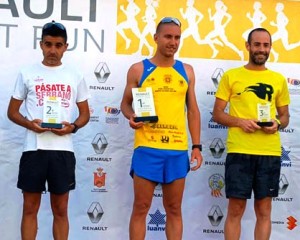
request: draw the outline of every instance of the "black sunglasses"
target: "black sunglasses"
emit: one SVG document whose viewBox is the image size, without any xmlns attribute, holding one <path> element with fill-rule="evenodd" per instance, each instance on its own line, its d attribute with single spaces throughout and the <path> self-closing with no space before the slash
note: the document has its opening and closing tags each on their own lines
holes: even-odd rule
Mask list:
<svg viewBox="0 0 300 240">
<path fill-rule="evenodd" d="M 53 20 L 53 21 L 48 23 L 43 26 L 43 30 L 45 30 L 54 26 L 64 31 L 66 30 L 64 26 L 65 25 L 63 25 L 60 23 L 58 23 Z"/>
<path fill-rule="evenodd" d="M 162 23 L 172 23 L 172 22 L 176 24 L 177 26 L 181 27 L 181 23 L 177 18 L 171 17 L 165 17 L 159 22 Z"/>
</svg>

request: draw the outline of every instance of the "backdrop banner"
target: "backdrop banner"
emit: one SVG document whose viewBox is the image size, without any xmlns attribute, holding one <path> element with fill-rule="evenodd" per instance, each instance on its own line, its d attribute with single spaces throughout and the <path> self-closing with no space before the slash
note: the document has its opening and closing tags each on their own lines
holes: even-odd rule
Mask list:
<svg viewBox="0 0 300 240">
<path fill-rule="evenodd" d="M 273 47 L 267 64 L 268 68 L 282 73 L 286 78 L 291 97 L 290 112 L 291 116 L 289 126 L 280 132 L 282 141 L 280 192 L 279 196 L 273 199 L 271 240 L 299 239 L 300 229 L 297 222 L 300 218 L 299 204 L 300 200 L 300 144 L 299 137 L 300 53 L 300 1 L 265 1 L 207 0 L 203 1 L 185 0 L 86 0 L 0 0 L 0 105 L 0 224 L 1 240 L 20 240 L 20 226 L 22 211 L 22 192 L 16 186 L 20 157 L 22 153 L 25 129 L 9 121 L 7 117 L 7 108 L 19 69 L 24 65 L 40 62 L 43 57 L 39 44 L 43 24 L 54 20 L 65 25 L 68 32 L 69 48 L 63 59 L 64 64 L 75 66 L 83 72 L 92 97 L 89 101 L 91 117 L 89 123 L 74 135 L 75 154 L 77 159 L 76 172 L 76 189 L 70 193 L 69 211 L 70 227 L 69 240 L 105 239 L 120 240 L 128 239 L 128 228 L 133 200 L 132 180 L 129 174 L 133 144 L 133 132 L 120 110 L 120 103 L 126 82 L 127 71 L 131 64 L 151 56 L 156 51 L 153 36 L 156 24 L 165 16 L 175 16 L 182 22 L 181 46 L 175 57 L 194 66 L 196 78 L 196 94 L 201 114 L 202 126 L 201 141 L 203 145 L 203 164 L 200 170 L 188 174 L 183 200 L 184 240 L 215 239 L 224 239 L 224 223 L 227 212 L 227 202 L 224 191 L 224 165 L 226 154 L 226 144 L 227 128 L 214 122 L 212 116 L 216 89 L 223 73 L 230 68 L 244 65 L 249 58 L 245 45 L 249 31 L 255 27 L 265 27 L 272 33 Z M 160 184 L 155 189 L 152 205 L 146 220 L 147 240 L 165 240 L 165 228 L 166 216 L 162 203 L 162 190 Z M 49 192 L 42 195 L 41 207 L 39 213 L 38 240 L 52 240 L 52 216 L 49 199 Z M 255 218 L 252 198 L 248 203 L 242 223 L 242 240 L 253 240 Z M 217 198 L 212 196 L 212 191 L 221 191 L 221 196 Z M 22 111 L 26 115 L 24 107 Z"/>
</svg>

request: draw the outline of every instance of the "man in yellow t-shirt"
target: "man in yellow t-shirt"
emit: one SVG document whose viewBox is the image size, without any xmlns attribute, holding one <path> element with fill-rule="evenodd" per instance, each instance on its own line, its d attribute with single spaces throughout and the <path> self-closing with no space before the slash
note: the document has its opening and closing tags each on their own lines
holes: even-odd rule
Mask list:
<svg viewBox="0 0 300 240">
<path fill-rule="evenodd" d="M 287 126 L 289 122 L 289 107 L 290 99 L 285 77 L 278 73 L 266 68 L 265 63 L 268 59 L 272 44 L 270 32 L 263 28 L 256 28 L 250 32 L 246 43 L 246 47 L 249 53 L 249 62 L 244 66 L 229 70 L 223 75 L 217 90 L 213 114 L 214 121 L 223 125 L 228 126 L 227 153 L 225 168 L 225 176 L 226 196 L 229 200 L 227 217 L 225 223 L 225 240 L 240 240 L 241 228 L 241 219 L 246 207 L 246 201 L 251 198 L 252 190 L 255 198 L 254 207 L 256 216 L 255 239 L 269 239 L 271 232 L 271 209 L 272 197 L 278 196 L 279 183 L 281 162 L 280 163 L 281 150 L 280 136 L 278 130 Z M 229 111 L 224 110 L 229 102 Z"/>
</svg>

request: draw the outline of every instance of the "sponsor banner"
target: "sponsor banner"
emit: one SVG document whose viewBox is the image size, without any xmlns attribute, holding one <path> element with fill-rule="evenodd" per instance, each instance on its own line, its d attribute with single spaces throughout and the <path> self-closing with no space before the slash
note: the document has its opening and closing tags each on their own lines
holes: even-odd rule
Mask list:
<svg viewBox="0 0 300 240">
<path fill-rule="evenodd" d="M 300 76 L 300 21 L 298 17 L 300 9 L 300 1 L 257 1 L 253 0 L 241 1 L 237 5 L 235 0 L 208 0 L 204 1 L 182 0 L 175 1 L 167 0 L 91 0 L 87 1 L 73 0 L 21 0 L 0 1 L 0 50 L 1 54 L 0 69 L 0 178 L 0 225 L 1 239 L 20 239 L 20 225 L 22 209 L 22 193 L 16 186 L 19 164 L 24 138 L 24 129 L 10 122 L 6 115 L 7 107 L 18 71 L 21 66 L 41 61 L 42 55 L 39 45 L 42 27 L 45 23 L 55 20 L 64 24 L 67 28 L 69 47 L 63 58 L 63 63 L 74 66 L 83 72 L 91 95 L 89 100 L 91 117 L 89 123 L 74 135 L 74 142 L 76 158 L 76 189 L 70 193 L 69 207 L 70 227 L 69 239 L 111 239 L 116 240 L 129 238 L 128 227 L 133 201 L 132 179 L 129 174 L 133 144 L 133 132 L 120 110 L 120 103 L 126 82 L 127 71 L 133 63 L 148 57 L 156 51 L 153 36 L 156 25 L 164 15 L 178 17 L 182 25 L 181 45 L 176 57 L 192 65 L 196 76 L 196 95 L 201 112 L 202 126 L 201 139 L 203 146 L 203 165 L 199 171 L 188 173 L 182 208 L 184 227 L 183 240 L 212 239 L 224 239 L 224 224 L 227 212 L 227 200 L 225 194 L 224 168 L 226 156 L 226 146 L 227 128 L 213 121 L 212 114 L 216 90 L 223 73 L 231 68 L 244 65 L 248 58 L 245 42 L 250 29 L 260 26 L 270 30 L 273 40 L 273 49 L 266 67 L 281 72 L 286 78 L 291 97 L 290 113 L 291 117 L 289 126 L 280 132 L 282 142 L 281 171 L 279 196 L 272 199 L 273 208 L 272 217 L 272 240 L 289 239 L 298 239 L 300 232 L 299 224 L 300 172 L 299 114 Z M 162 205 L 163 191 L 162 186 L 158 185 L 154 191 L 152 205 L 146 219 L 147 239 L 165 239 L 166 213 Z M 49 193 L 44 193 L 42 197 L 39 220 L 38 240 L 52 239 L 52 219 L 50 207 Z M 252 240 L 255 218 L 252 199 L 248 201 L 242 224 L 242 240 Z M 154 128 L 167 128 L 175 132 L 175 126 L 154 124 Z"/>
</svg>

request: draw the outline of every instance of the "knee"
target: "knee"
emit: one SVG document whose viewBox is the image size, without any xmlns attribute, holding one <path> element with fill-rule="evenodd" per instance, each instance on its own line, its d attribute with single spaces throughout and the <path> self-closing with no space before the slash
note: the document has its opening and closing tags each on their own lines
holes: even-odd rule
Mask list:
<svg viewBox="0 0 300 240">
<path fill-rule="evenodd" d="M 172 203 L 164 203 L 164 207 L 166 211 L 166 214 L 169 215 L 177 216 L 181 216 L 181 203 L 174 202 Z"/>
<path fill-rule="evenodd" d="M 270 218 L 271 214 L 271 201 L 267 201 L 261 200 L 262 201 L 256 200 L 254 206 L 256 215 L 258 219 L 264 220 L 268 220 Z"/>
<path fill-rule="evenodd" d="M 67 205 L 52 205 L 52 211 L 54 216 L 57 217 L 63 217 L 67 216 L 67 214 L 68 210 Z"/>
<path fill-rule="evenodd" d="M 271 209 L 265 208 L 267 209 L 258 208 L 260 209 L 255 209 L 255 211 L 257 219 L 264 220 L 269 220 L 271 216 Z"/>
<path fill-rule="evenodd" d="M 151 204 L 151 202 L 143 201 L 135 201 L 133 207 L 134 212 L 139 214 L 143 215 L 147 214 L 150 208 Z"/>
<path fill-rule="evenodd" d="M 232 207 L 228 209 L 228 215 L 233 218 L 238 218 L 242 217 L 243 213 L 244 213 L 245 207 L 240 205 L 235 205 L 237 206 L 230 206 Z"/>
<path fill-rule="evenodd" d="M 27 202 L 24 202 L 23 207 L 23 214 L 26 215 L 36 215 L 38 213 L 39 207 L 39 203 L 35 203 L 29 202 L 31 203 Z"/>
</svg>

